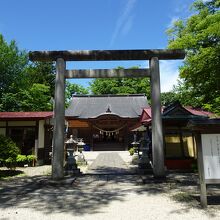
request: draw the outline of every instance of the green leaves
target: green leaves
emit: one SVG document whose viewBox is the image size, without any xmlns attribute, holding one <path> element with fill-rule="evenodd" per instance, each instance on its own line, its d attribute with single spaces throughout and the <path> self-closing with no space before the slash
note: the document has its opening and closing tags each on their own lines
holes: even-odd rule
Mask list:
<svg viewBox="0 0 220 220">
<path fill-rule="evenodd" d="M 16 158 L 17 156 L 20 152 L 19 148 L 16 145 L 11 139 L 2 135 L 0 135 L 0 162 L 1 162 L 5 165 L 9 166 L 9 167 L 13 166 L 16 161 Z"/>
<path fill-rule="evenodd" d="M 168 47 L 174 49 L 181 48 L 186 50 L 187 54 L 184 64 L 180 69 L 180 78 L 182 78 L 182 82 L 175 89 L 175 93 L 180 93 L 187 94 L 187 96 L 179 96 L 183 105 L 186 101 L 184 97 L 188 97 L 187 104 L 198 107 L 202 107 L 215 112 L 220 113 L 216 100 L 219 100 L 220 94 L 220 21 L 220 12 L 219 10 L 220 0 L 213 0 L 211 1 L 197 1 L 192 5 L 196 13 L 184 21 L 178 21 L 167 31 L 169 35 L 169 43 Z"/>
<path fill-rule="evenodd" d="M 51 111 L 53 107 L 53 104 L 51 100 L 50 91 L 50 87 L 43 84 L 33 84 L 31 88 L 27 90 L 21 90 L 19 96 L 20 94 L 20 105 L 22 110 L 27 111 Z"/>
<path fill-rule="evenodd" d="M 66 81 L 65 95 L 66 105 L 67 108 L 71 99 L 72 95 L 77 94 L 81 95 L 86 94 L 90 93 L 89 92 L 88 89 L 87 89 L 82 86 L 77 84 L 71 83 L 68 81 Z"/>
<path fill-rule="evenodd" d="M 119 78 L 117 79 L 97 79 L 93 80 L 91 84 L 90 83 L 90 88 L 93 94 L 99 95 L 102 94 L 147 94 L 149 98 L 150 90 L 149 80 L 148 78 L 138 79 L 132 78 L 134 79 L 126 78 Z"/>
<path fill-rule="evenodd" d="M 3 93 L 12 92 L 13 92 L 13 88 L 14 87 L 17 87 L 21 79 L 23 69 L 24 69 L 28 62 L 27 55 L 24 51 L 19 51 L 14 41 L 10 42 L 10 44 L 7 44 L 2 35 L 0 33 L 0 98 L 2 97 Z M 12 85 L 12 81 L 13 83 L 13 87 L 10 85 Z"/>
<path fill-rule="evenodd" d="M 24 51 L 20 51 L 16 45 L 15 40 L 8 43 L 5 41 L 2 35 L 0 35 L 0 111 L 43 111 L 52 110 L 52 106 L 51 99 L 54 93 L 55 68 L 53 63 L 43 63 L 41 62 L 29 63 L 27 53 Z"/>
</svg>

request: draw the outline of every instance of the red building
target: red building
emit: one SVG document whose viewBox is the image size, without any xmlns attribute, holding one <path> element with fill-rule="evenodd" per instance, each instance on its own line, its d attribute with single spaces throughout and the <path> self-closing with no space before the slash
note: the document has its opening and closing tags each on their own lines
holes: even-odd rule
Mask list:
<svg viewBox="0 0 220 220">
<path fill-rule="evenodd" d="M 186 125 L 190 122 L 188 121 L 196 120 L 207 119 L 214 116 L 214 114 L 209 112 L 204 111 L 200 109 L 194 109 L 191 107 L 184 107 L 178 102 L 176 102 L 166 107 L 161 110 L 162 114 L 162 118 L 164 138 L 165 163 L 167 169 L 185 169 L 187 170 L 192 168 L 194 162 L 195 163 L 197 153 L 196 152 L 196 144 L 193 131 Z M 140 124 L 150 127 L 151 125 L 151 108 L 149 107 L 143 110 L 140 120 Z M 138 128 L 135 129 L 138 130 Z"/>
<path fill-rule="evenodd" d="M 38 160 L 38 164 L 42 164 L 49 161 L 49 151 L 51 151 L 52 141 L 52 122 L 53 112 L 0 112 L 0 134 L 6 136 L 10 137 L 17 145 L 20 149 L 22 154 L 26 155 L 33 154 L 37 156 Z"/>
</svg>

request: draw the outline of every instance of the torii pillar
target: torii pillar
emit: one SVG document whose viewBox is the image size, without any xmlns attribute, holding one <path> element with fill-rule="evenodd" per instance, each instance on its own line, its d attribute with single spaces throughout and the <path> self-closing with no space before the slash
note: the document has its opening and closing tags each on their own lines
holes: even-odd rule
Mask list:
<svg viewBox="0 0 220 220">
<path fill-rule="evenodd" d="M 164 147 L 162 123 L 161 112 L 160 87 L 160 76 L 159 65 L 159 61 L 157 57 L 152 57 L 150 60 L 150 72 L 151 94 L 151 103 L 152 125 L 152 150 L 153 164 L 153 168 L 154 176 L 157 178 L 161 178 L 165 177 L 164 156 Z"/>
<path fill-rule="evenodd" d="M 65 118 L 65 79 L 66 63 L 63 58 L 58 58 L 56 61 L 56 69 L 55 90 L 55 95 L 54 116 L 54 121 L 53 142 L 52 163 L 52 178 L 55 179 L 62 179 L 64 176 L 64 140 Z"/>
</svg>

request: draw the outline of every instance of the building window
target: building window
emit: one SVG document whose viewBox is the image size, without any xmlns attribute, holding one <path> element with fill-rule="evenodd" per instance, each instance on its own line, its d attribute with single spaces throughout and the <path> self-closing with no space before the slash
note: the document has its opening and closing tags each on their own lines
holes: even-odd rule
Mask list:
<svg viewBox="0 0 220 220">
<path fill-rule="evenodd" d="M 183 133 L 182 138 L 183 148 L 184 152 L 184 156 L 187 157 L 195 157 L 195 154 L 194 143 L 192 134 Z"/>
<path fill-rule="evenodd" d="M 16 144 L 20 149 L 21 150 L 21 154 L 27 155 L 30 154 L 34 154 L 35 140 L 35 128 L 33 127 L 22 127 L 12 128 L 13 127 L 9 128 L 9 135 L 11 138 Z"/>
<path fill-rule="evenodd" d="M 169 134 L 165 134 L 165 152 L 166 158 L 194 158 L 195 156 L 195 151 L 193 137 L 191 133 L 187 132 L 185 132 L 173 133 L 175 132 Z"/>
<path fill-rule="evenodd" d="M 165 151 L 167 159 L 168 158 L 179 158 L 183 157 L 183 154 L 181 144 L 181 139 L 180 135 L 176 134 L 167 134 L 169 135 L 165 135 L 165 144 L 166 148 L 165 146 L 166 151 Z"/>
</svg>

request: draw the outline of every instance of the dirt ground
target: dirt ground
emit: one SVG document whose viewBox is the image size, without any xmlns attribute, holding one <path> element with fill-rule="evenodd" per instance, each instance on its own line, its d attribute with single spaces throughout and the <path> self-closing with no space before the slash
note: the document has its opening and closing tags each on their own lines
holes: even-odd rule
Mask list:
<svg viewBox="0 0 220 220">
<path fill-rule="evenodd" d="M 204 210 L 200 208 L 200 203 L 198 181 L 198 176 L 194 173 L 184 173 L 168 172 L 166 180 L 162 181 L 155 180 L 151 174 L 144 175 L 138 174 L 129 174 L 125 175 L 119 174 L 115 175 L 109 174 L 93 174 L 86 172 L 88 167 L 84 166 L 83 168 L 86 174 L 76 177 L 67 178 L 62 181 L 51 181 L 51 166 L 40 166 L 36 167 L 18 168 L 24 173 L 16 177 L 0 180 L 0 220 L 7 220 L 17 219 L 21 220 L 32 219 L 60 220 L 64 219 L 85 220 L 99 220 L 114 219 L 119 220 L 160 219 L 182 219 L 186 220 L 196 219 L 200 220 L 213 219 L 215 220 L 220 219 L 220 186 L 216 185 L 208 186 L 208 208 Z M 89 165 L 95 160 L 97 155 L 92 155 Z M 129 163 L 130 158 L 125 155 L 124 162 Z"/>
</svg>

